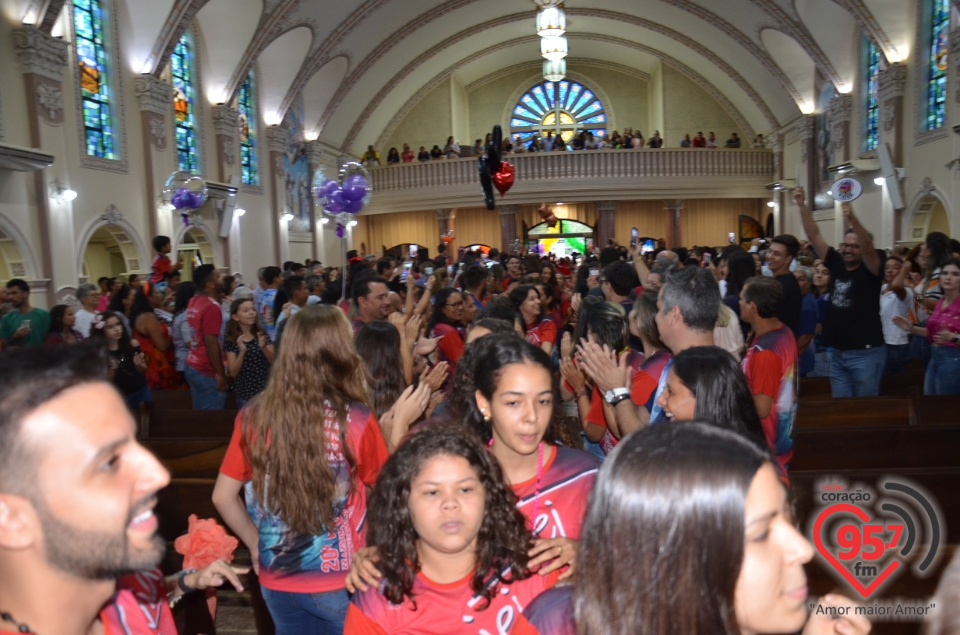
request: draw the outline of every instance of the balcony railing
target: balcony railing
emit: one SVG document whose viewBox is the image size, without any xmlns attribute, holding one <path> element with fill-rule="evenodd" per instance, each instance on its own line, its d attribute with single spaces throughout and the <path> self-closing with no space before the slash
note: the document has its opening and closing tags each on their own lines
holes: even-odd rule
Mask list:
<svg viewBox="0 0 960 635">
<path fill-rule="evenodd" d="M 763 186 L 774 179 L 774 157 L 772 151 L 764 149 L 645 149 L 538 153 L 505 156 L 516 168 L 515 184 L 503 202 L 521 203 L 541 201 L 546 193 L 571 201 L 658 198 L 726 198 L 763 197 L 768 194 Z M 482 205 L 476 158 L 381 166 L 370 170 L 374 193 L 370 212 L 380 212 Z"/>
</svg>

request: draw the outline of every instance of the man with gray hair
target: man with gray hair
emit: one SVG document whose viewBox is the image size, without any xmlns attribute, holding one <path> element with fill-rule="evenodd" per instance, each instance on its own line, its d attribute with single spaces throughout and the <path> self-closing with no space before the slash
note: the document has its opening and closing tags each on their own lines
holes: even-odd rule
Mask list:
<svg viewBox="0 0 960 635">
<path fill-rule="evenodd" d="M 100 300 L 100 291 L 97 285 L 90 283 L 85 283 L 78 286 L 76 296 L 82 307 L 76 312 L 74 329 L 80 333 L 84 339 L 89 337 L 91 326 L 97 311 L 97 306 Z"/>
</svg>

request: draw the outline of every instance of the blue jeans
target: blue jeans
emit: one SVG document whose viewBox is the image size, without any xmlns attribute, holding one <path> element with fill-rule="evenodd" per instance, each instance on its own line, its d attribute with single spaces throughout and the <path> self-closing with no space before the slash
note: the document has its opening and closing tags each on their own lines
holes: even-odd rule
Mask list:
<svg viewBox="0 0 960 635">
<path fill-rule="evenodd" d="M 930 363 L 927 367 L 924 384 L 924 395 L 960 395 L 960 348 L 952 346 L 945 346 L 933 345 L 931 349 Z"/>
<path fill-rule="evenodd" d="M 276 591 L 261 587 L 261 591 L 274 622 L 276 635 L 342 635 L 347 610 L 350 600 L 346 589 L 321 593 L 296 593 Z"/>
<path fill-rule="evenodd" d="M 898 375 L 902 373 L 905 365 L 909 358 L 910 343 L 901 345 L 886 345 L 887 352 L 886 361 L 886 367 L 883 375 Z"/>
<path fill-rule="evenodd" d="M 228 392 L 216 390 L 216 378 L 208 376 L 189 366 L 185 367 L 184 376 L 191 390 L 192 404 L 194 410 L 215 410 L 224 409 Z"/>
<path fill-rule="evenodd" d="M 830 349 L 830 379 L 832 396 L 836 398 L 849 397 L 873 397 L 879 395 L 880 384 L 884 369 L 887 355 L 885 346 L 881 345 L 872 348 L 848 350 Z"/>
<path fill-rule="evenodd" d="M 127 406 L 131 411 L 138 412 L 142 403 L 151 401 L 152 395 L 149 386 L 145 386 L 145 387 L 135 392 L 128 395 L 124 395 L 124 400 Z"/>
</svg>

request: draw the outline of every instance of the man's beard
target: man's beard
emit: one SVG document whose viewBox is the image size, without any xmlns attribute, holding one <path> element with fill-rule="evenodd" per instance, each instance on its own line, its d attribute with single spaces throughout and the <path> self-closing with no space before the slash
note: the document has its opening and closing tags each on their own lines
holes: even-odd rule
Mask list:
<svg viewBox="0 0 960 635">
<path fill-rule="evenodd" d="M 150 548 L 132 552 L 125 529 L 135 515 L 154 497 L 150 497 L 135 507 L 123 529 L 115 534 L 81 529 L 57 519 L 44 504 L 33 501 L 43 532 L 46 559 L 53 568 L 80 578 L 104 580 L 114 579 L 130 573 L 152 569 L 159 565 L 165 552 L 166 543 L 158 533 L 152 537 Z"/>
</svg>

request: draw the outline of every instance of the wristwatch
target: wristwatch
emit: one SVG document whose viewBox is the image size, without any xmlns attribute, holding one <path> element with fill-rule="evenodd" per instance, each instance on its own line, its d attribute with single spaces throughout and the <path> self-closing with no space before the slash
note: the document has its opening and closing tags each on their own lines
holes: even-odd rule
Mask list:
<svg viewBox="0 0 960 635">
<path fill-rule="evenodd" d="M 604 398 L 611 406 L 615 406 L 620 402 L 630 397 L 630 389 L 625 387 L 621 388 L 616 388 L 606 391 Z"/>
</svg>

